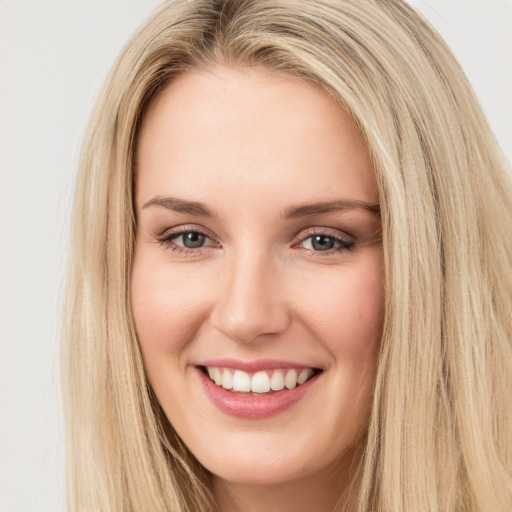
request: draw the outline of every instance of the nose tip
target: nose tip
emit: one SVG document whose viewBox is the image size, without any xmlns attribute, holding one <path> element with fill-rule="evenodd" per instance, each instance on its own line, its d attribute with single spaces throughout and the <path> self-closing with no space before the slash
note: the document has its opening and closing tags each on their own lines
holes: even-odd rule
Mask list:
<svg viewBox="0 0 512 512">
<path fill-rule="evenodd" d="M 269 265 L 262 264 L 255 268 L 255 266 L 241 265 L 239 269 L 232 268 L 222 289 L 211 315 L 211 322 L 214 328 L 233 340 L 242 343 L 249 343 L 259 339 L 284 332 L 289 325 L 290 317 L 280 281 Z"/>
<path fill-rule="evenodd" d="M 216 308 L 217 314 L 212 317 L 212 322 L 215 327 L 225 335 L 237 342 L 248 343 L 253 341 L 266 335 L 279 334 L 286 330 L 288 320 L 285 315 L 275 311 L 271 313 L 267 311 L 266 304 L 261 300 L 256 303 L 253 303 L 251 307 L 243 306 L 239 303 L 234 309 L 230 304 L 220 305 Z"/>
</svg>

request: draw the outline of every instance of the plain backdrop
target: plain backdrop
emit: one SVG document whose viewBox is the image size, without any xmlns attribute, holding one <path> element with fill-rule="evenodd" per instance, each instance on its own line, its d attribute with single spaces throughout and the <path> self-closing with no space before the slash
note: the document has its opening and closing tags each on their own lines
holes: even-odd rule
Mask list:
<svg viewBox="0 0 512 512">
<path fill-rule="evenodd" d="M 58 365 L 58 344 L 63 275 L 67 249 L 68 222 L 80 145 L 90 111 L 107 71 L 127 38 L 147 15 L 159 4 L 159 0 L 0 0 L 0 482 L 0 512 L 56 512 L 64 510 L 64 453 L 62 415 L 60 405 Z M 512 0 L 411 0 L 439 30 L 460 61 L 474 87 L 509 162 L 512 158 Z"/>
</svg>

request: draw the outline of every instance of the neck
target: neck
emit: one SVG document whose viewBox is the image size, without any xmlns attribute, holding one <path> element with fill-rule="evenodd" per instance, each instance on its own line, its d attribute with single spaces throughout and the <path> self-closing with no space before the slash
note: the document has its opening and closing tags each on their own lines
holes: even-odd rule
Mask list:
<svg viewBox="0 0 512 512">
<path fill-rule="evenodd" d="M 343 459 L 313 475 L 303 476 L 292 481 L 267 484 L 228 482 L 218 477 L 214 477 L 213 488 L 215 499 L 220 512 L 312 512 L 331 512 L 336 511 L 351 512 L 356 510 L 356 500 L 359 483 L 359 471 L 358 464 L 360 457 L 355 457 L 355 450 L 348 450 Z"/>
</svg>

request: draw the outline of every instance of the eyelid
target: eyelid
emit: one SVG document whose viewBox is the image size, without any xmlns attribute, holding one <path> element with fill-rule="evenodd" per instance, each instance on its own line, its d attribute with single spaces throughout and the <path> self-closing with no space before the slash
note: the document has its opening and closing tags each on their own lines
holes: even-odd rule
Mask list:
<svg viewBox="0 0 512 512">
<path fill-rule="evenodd" d="M 187 224 L 183 225 L 179 225 L 172 227 L 166 227 L 154 236 L 159 239 L 164 237 L 168 237 L 172 235 L 178 235 L 182 233 L 193 232 L 197 232 L 203 234 L 209 238 L 216 239 L 216 236 L 211 231 L 204 227 L 199 225 L 193 224 Z"/>
<path fill-rule="evenodd" d="M 295 240 L 294 245 L 298 243 L 302 242 L 308 238 L 315 235 L 320 235 L 329 236 L 333 238 L 341 241 L 347 244 L 351 244 L 355 243 L 356 239 L 355 237 L 349 234 L 338 229 L 323 227 L 316 226 L 308 228 L 302 230 L 295 236 Z"/>
<path fill-rule="evenodd" d="M 292 247 L 311 258 L 325 261 L 326 258 L 330 258 L 344 254 L 348 251 L 352 251 L 356 243 L 355 237 L 337 229 L 321 227 L 314 227 L 300 231 L 298 240 L 294 244 Z M 330 238 L 335 242 L 335 246 L 328 249 L 322 250 L 315 249 L 314 247 L 299 247 L 314 236 L 324 236 Z"/>
<path fill-rule="evenodd" d="M 155 235 L 155 239 L 161 244 L 173 249 L 173 251 L 198 254 L 203 250 L 213 247 L 222 247 L 215 235 L 209 230 L 201 226 L 195 225 L 180 225 L 171 228 L 167 228 L 159 233 Z M 213 243 L 204 247 L 192 248 L 188 248 L 175 244 L 172 240 L 185 233 L 189 233 L 191 232 L 200 233 L 208 238 Z"/>
</svg>

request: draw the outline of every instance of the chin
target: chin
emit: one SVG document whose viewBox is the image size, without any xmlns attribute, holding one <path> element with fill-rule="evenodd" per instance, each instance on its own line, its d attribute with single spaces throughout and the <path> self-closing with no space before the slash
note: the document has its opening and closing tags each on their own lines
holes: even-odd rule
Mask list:
<svg viewBox="0 0 512 512">
<path fill-rule="evenodd" d="M 240 432 L 232 434 L 228 443 L 221 436 L 218 443 L 213 442 L 207 444 L 192 442 L 190 446 L 199 462 L 216 477 L 232 484 L 255 486 L 269 486 L 295 483 L 317 477 L 323 478 L 327 474 L 333 474 L 333 469 L 342 465 L 345 459 L 352 462 L 358 433 L 341 431 L 337 437 L 333 437 L 333 443 L 325 443 L 325 433 L 311 432 L 306 436 L 304 432 L 276 433 L 262 431 L 257 432 Z"/>
<path fill-rule="evenodd" d="M 321 470 L 322 468 L 309 466 L 297 461 L 293 462 L 284 458 L 284 453 L 278 456 L 265 455 L 255 460 L 236 457 L 216 463 L 207 468 L 216 477 L 233 484 L 253 486 L 268 486 L 285 484 L 304 479 L 309 477 Z"/>
</svg>

